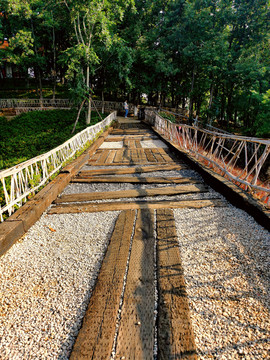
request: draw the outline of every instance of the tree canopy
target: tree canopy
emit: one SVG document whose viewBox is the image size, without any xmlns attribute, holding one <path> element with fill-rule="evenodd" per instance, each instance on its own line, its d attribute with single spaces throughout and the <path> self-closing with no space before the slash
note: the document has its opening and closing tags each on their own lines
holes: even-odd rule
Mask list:
<svg viewBox="0 0 270 360">
<path fill-rule="evenodd" d="M 6 38 L 9 43 L 8 49 L 2 49 L 0 55 L 1 63 L 8 62 L 17 66 L 25 74 L 29 68 L 33 68 L 42 96 L 42 80 L 49 77 L 54 83 L 57 79 L 68 82 L 74 98 L 80 103 L 85 99 L 91 105 L 92 95 L 113 100 L 123 100 L 128 96 L 129 100 L 138 103 L 143 93 L 147 95 L 149 104 L 163 106 L 168 105 L 174 108 L 186 108 L 191 116 L 197 115 L 209 123 L 216 120 L 222 127 L 241 125 L 245 127 L 248 135 L 269 136 L 270 130 L 269 112 L 270 108 L 270 9 L 269 0 L 130 0 L 126 1 L 122 0 L 52 0 L 48 2 L 41 0 L 1 0 L 0 35 L 3 42 Z"/>
</svg>

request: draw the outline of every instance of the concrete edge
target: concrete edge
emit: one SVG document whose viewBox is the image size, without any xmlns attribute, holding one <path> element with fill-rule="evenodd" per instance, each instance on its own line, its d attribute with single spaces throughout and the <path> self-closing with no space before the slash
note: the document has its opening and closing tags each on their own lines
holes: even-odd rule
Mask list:
<svg viewBox="0 0 270 360">
<path fill-rule="evenodd" d="M 17 240 L 21 238 L 28 230 L 41 216 L 44 212 L 64 189 L 68 184 L 72 178 L 89 159 L 90 157 L 103 142 L 113 128 L 111 127 L 100 135 L 96 141 L 77 158 L 61 170 L 57 177 L 50 182 L 31 199 L 21 207 L 12 215 L 0 225 L 0 256 L 7 252 Z"/>
<path fill-rule="evenodd" d="M 261 225 L 269 231 L 270 231 L 270 211 L 265 208 L 262 204 L 236 185 L 215 172 L 207 167 L 201 163 L 191 155 L 181 149 L 176 145 L 172 143 L 169 139 L 160 134 L 156 128 L 152 127 L 153 131 L 164 141 L 166 142 L 168 146 L 182 158 L 188 165 L 199 173 L 204 178 L 205 182 L 215 190 L 219 192 L 233 205 L 245 211 L 250 215 Z"/>
</svg>

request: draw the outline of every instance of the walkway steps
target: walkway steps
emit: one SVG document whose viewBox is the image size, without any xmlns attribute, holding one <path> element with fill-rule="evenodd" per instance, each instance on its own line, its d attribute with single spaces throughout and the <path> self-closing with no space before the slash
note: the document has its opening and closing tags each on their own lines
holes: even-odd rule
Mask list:
<svg viewBox="0 0 270 360">
<path fill-rule="evenodd" d="M 108 176 L 100 177 L 96 176 L 90 177 L 83 177 L 79 176 L 74 177 L 71 182 L 76 183 L 129 183 L 152 184 L 176 184 L 195 183 L 199 183 L 200 181 L 192 178 L 172 177 L 146 177 L 138 176 L 134 177 L 124 176 Z"/>
<path fill-rule="evenodd" d="M 182 170 L 187 168 L 186 164 L 176 165 L 171 164 L 173 165 L 162 165 L 139 167 L 126 168 L 106 169 L 102 169 L 84 170 L 80 171 L 78 175 L 82 177 L 100 175 L 118 175 L 129 174 L 142 173 L 146 173 L 159 171 L 163 171 Z"/>
<path fill-rule="evenodd" d="M 131 210 L 127 210 L 119 215 L 100 271 L 96 285 L 90 300 L 87 311 L 84 318 L 83 325 L 78 336 L 70 358 L 71 360 L 88 359 L 110 359 L 110 357 L 113 345 L 119 307 L 123 286 L 123 279 L 125 274 L 130 245 L 130 241 L 133 229 L 133 225 L 135 217 L 135 212 Z"/>
<path fill-rule="evenodd" d="M 140 165 L 146 164 L 144 165 L 157 164 L 155 165 L 162 164 L 175 163 L 174 157 L 162 148 L 135 148 L 107 149 L 99 149 L 90 159 L 88 163 L 90 165 L 98 166 L 111 165 L 109 164 L 115 165 L 142 164 Z"/>
<path fill-rule="evenodd" d="M 48 214 L 61 214 L 91 212 L 121 211 L 111 238 L 84 321 L 71 355 L 71 360 L 84 359 L 110 359 L 113 353 L 114 359 L 153 360 L 155 351 L 157 360 L 187 359 L 192 360 L 197 359 L 194 337 L 190 317 L 173 210 L 177 208 L 187 208 L 222 207 L 227 206 L 226 202 L 216 198 L 212 199 L 210 193 L 202 199 L 193 199 L 191 194 L 206 193 L 209 188 L 193 177 L 183 177 L 182 170 L 187 169 L 187 165 L 178 161 L 166 148 L 154 147 L 143 149 L 141 139 L 153 140 L 151 130 L 141 128 L 136 129 L 134 125 L 124 123 L 125 129 L 114 129 L 110 138 L 123 143 L 117 144 L 123 148 L 113 148 L 109 141 L 95 152 L 89 160 L 88 165 L 72 179 L 72 183 L 82 184 L 83 191 L 87 190 L 87 184 L 136 184 L 134 189 L 113 191 L 87 192 L 62 195 L 56 199 Z M 147 200 L 142 198 L 156 196 L 172 196 L 171 200 Z M 168 186 L 140 188 L 140 184 L 169 184 Z M 180 171 L 174 176 L 162 176 L 162 171 Z M 190 194 L 189 199 L 177 200 L 173 195 Z M 161 176 L 151 176 L 151 172 L 161 172 Z"/>
<path fill-rule="evenodd" d="M 154 248 L 155 244 L 154 233 L 154 214 L 153 210 L 146 209 L 138 211 L 129 264 L 130 271 L 128 271 L 125 291 L 121 315 L 121 319 L 117 341 L 116 354 L 116 359 L 152 359 L 153 355 L 155 328 L 155 320 L 154 316 L 155 304 L 155 289 L 154 266 Z"/>
<path fill-rule="evenodd" d="M 147 136 L 141 135 L 137 135 L 133 134 L 135 135 L 124 135 L 120 136 L 116 135 L 111 135 L 105 139 L 105 142 L 116 142 L 128 140 L 133 139 L 131 140 L 147 141 L 151 140 L 155 140 L 160 139 L 155 135 Z"/>
<path fill-rule="evenodd" d="M 183 194 L 208 192 L 208 188 L 203 185 L 200 184 L 196 185 L 184 185 L 173 187 L 167 187 L 144 189 L 137 189 L 118 191 L 99 192 L 85 193 L 63 195 L 59 198 L 58 198 L 53 202 L 56 204 L 72 202 L 78 202 L 100 200 L 113 199 L 128 198 L 132 198 L 156 196 L 166 196 Z"/>
<path fill-rule="evenodd" d="M 226 202 L 222 200 L 218 199 L 205 199 L 201 200 L 192 200 L 170 201 L 166 200 L 154 201 L 139 201 L 121 202 L 119 201 L 115 202 L 93 203 L 63 204 L 52 207 L 48 212 L 48 214 L 57 214 L 78 213 L 85 212 L 89 213 L 107 211 L 117 211 L 131 209 L 150 209 L 173 208 L 191 208 L 216 207 L 222 207 L 226 206 Z"/>
<path fill-rule="evenodd" d="M 189 312 L 189 308 L 184 277 L 184 270 L 182 266 L 177 235 L 175 225 L 174 213 L 172 209 L 159 209 L 156 216 L 157 226 L 157 273 L 159 300 L 158 333 L 158 344 L 159 360 L 178 359 L 189 359 L 195 360 L 197 357 L 194 336 Z"/>
</svg>

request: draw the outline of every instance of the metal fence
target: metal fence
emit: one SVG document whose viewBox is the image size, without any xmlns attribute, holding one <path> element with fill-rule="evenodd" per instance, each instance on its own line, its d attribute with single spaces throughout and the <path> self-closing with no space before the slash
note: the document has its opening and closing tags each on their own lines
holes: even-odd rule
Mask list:
<svg viewBox="0 0 270 360">
<path fill-rule="evenodd" d="M 32 194 L 47 182 L 51 176 L 61 169 L 64 163 L 70 159 L 90 141 L 94 140 L 97 134 L 104 130 L 116 117 L 116 112 L 114 111 L 101 122 L 95 125 L 88 127 L 81 132 L 77 134 L 63 144 L 52 150 L 8 169 L 0 171 L 0 180 L 2 183 L 2 189 L 5 201 L 4 206 L 0 207 L 0 218 L 2 222 L 4 213 L 11 215 L 17 207 L 19 207 L 26 202 L 28 195 Z"/>
<path fill-rule="evenodd" d="M 0 99 L 0 109 L 14 109 L 15 113 L 18 114 L 25 112 L 36 110 L 61 109 L 69 109 L 73 106 L 72 102 L 68 99 L 41 99 L 43 100 L 37 99 Z M 120 111 L 118 110 L 123 110 L 123 102 L 105 101 L 93 100 L 92 103 L 93 109 L 103 110 L 103 111 L 107 112 L 115 110 Z M 130 103 L 129 108 L 130 112 L 134 112 L 134 105 Z"/>
<path fill-rule="evenodd" d="M 163 118 L 154 110 L 146 109 L 145 113 L 147 121 L 157 129 L 162 134 L 169 139 L 183 150 L 189 153 L 217 172 L 221 174 L 245 190 L 251 193 L 256 197 L 259 198 L 268 206 L 270 205 L 270 194 L 269 173 L 267 179 L 267 174 L 269 167 L 270 140 L 266 139 L 251 138 L 221 133 L 183 124 L 175 124 Z"/>
</svg>

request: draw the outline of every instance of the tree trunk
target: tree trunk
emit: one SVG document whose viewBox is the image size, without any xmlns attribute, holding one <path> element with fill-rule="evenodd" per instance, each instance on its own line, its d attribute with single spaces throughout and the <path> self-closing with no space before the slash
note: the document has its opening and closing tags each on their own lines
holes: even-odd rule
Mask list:
<svg viewBox="0 0 270 360">
<path fill-rule="evenodd" d="M 211 116 L 210 114 L 211 110 L 213 101 L 214 85 L 212 81 L 210 89 L 210 97 L 208 107 L 207 118 L 207 122 L 208 124 L 210 120 L 211 121 L 212 114 Z"/>
<path fill-rule="evenodd" d="M 38 70 L 38 74 L 39 86 L 40 102 L 40 106 L 43 107 L 43 92 L 42 81 L 41 72 L 39 68 Z"/>
<path fill-rule="evenodd" d="M 55 29 L 53 25 L 53 35 L 52 33 L 53 41 L 53 100 L 55 100 L 56 86 L 56 57 L 55 40 Z M 52 15 L 53 17 L 53 14 Z"/>
<path fill-rule="evenodd" d="M 89 96 L 88 94 L 88 108 L 86 120 L 86 124 L 89 125 L 91 121 L 91 103 L 92 99 L 91 101 L 90 85 L 90 70 L 89 66 L 87 66 L 86 79 L 86 85 Z"/>
<path fill-rule="evenodd" d="M 104 92 L 102 89 L 102 114 L 104 114 L 105 110 L 104 96 Z"/>
<path fill-rule="evenodd" d="M 190 124 L 192 122 L 193 114 L 193 92 L 194 88 L 195 76 L 196 67 L 194 64 L 192 76 L 192 80 L 190 93 L 189 112 L 189 120 Z"/>
</svg>

